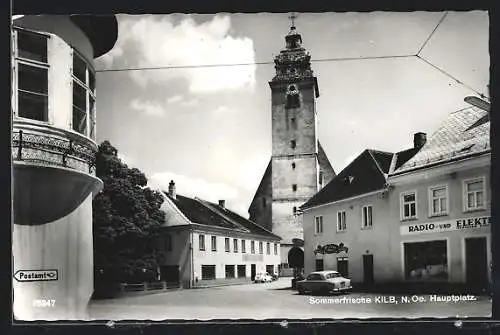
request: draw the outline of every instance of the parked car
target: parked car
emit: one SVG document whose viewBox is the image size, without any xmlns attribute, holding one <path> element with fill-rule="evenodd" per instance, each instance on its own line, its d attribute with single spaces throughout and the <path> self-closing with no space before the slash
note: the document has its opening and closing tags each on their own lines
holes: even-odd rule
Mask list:
<svg viewBox="0 0 500 335">
<path fill-rule="evenodd" d="M 352 289 L 351 283 L 350 279 L 344 278 L 339 272 L 335 271 L 319 271 L 317 272 L 313 272 L 307 276 L 306 280 L 297 281 L 296 286 L 299 294 L 312 293 L 320 292 L 326 294 L 333 292 L 342 292 L 347 291 Z"/>
<path fill-rule="evenodd" d="M 261 283 L 270 282 L 273 280 L 271 276 L 267 273 L 257 273 L 254 279 L 254 282 L 257 283 Z"/>
</svg>

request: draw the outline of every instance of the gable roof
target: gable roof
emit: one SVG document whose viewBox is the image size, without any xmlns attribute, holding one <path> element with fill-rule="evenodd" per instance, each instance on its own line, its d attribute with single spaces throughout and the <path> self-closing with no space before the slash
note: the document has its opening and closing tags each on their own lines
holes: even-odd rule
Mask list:
<svg viewBox="0 0 500 335">
<path fill-rule="evenodd" d="M 209 226 L 229 229 L 243 233 L 261 236 L 278 240 L 282 240 L 279 236 L 275 235 L 251 221 L 233 212 L 228 209 L 204 200 L 196 198 L 195 199 L 179 195 L 176 195 L 175 199 L 168 194 L 168 192 L 163 192 L 169 199 L 192 223 Z"/>
<path fill-rule="evenodd" d="M 386 184 L 386 179 L 385 175 L 388 174 L 393 154 L 391 153 L 367 149 L 355 158 L 352 162 L 330 181 L 327 185 L 301 206 L 301 210 L 349 198 L 371 192 L 383 189 Z"/>
<path fill-rule="evenodd" d="M 466 158 L 470 156 L 485 153 L 490 151 L 490 123 L 487 122 L 471 128 L 477 121 L 483 119 L 488 113 L 476 107 L 469 107 L 450 114 L 448 117 L 430 137 L 418 153 L 394 171 L 395 175 L 429 166 L 443 163 L 447 161 Z"/>
</svg>

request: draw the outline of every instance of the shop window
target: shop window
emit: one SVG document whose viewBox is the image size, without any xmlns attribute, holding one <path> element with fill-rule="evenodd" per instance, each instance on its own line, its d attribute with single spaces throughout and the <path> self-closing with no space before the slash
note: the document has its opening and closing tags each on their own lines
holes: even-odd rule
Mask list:
<svg viewBox="0 0 500 335">
<path fill-rule="evenodd" d="M 246 276 L 246 265 L 239 265 L 238 264 L 237 269 L 238 278 L 245 278 Z"/>
<path fill-rule="evenodd" d="M 401 214 L 402 220 L 404 220 L 413 219 L 417 217 L 416 206 L 417 206 L 416 197 L 416 192 L 411 192 L 401 193 Z"/>
<path fill-rule="evenodd" d="M 201 268 L 202 276 L 202 280 L 212 280 L 216 278 L 216 266 L 214 265 L 202 265 Z"/>
<path fill-rule="evenodd" d="M 225 238 L 225 252 L 230 252 L 230 242 L 229 238 Z"/>
<path fill-rule="evenodd" d="M 406 280 L 415 281 L 448 281 L 447 244 L 445 240 L 440 241 L 434 241 L 407 243 L 404 243 L 405 276 Z"/>
<path fill-rule="evenodd" d="M 241 249 L 242 253 L 246 253 L 246 242 L 245 240 L 241 240 Z"/>
<path fill-rule="evenodd" d="M 434 216 L 445 215 L 448 213 L 447 202 L 448 194 L 446 186 L 440 186 L 436 187 L 429 188 L 429 196 L 430 204 L 429 202 L 430 210 L 430 216 Z"/>
<path fill-rule="evenodd" d="M 235 265 L 225 265 L 225 278 L 228 279 L 235 278 Z"/>
<path fill-rule="evenodd" d="M 211 250 L 213 251 L 217 251 L 217 241 L 216 236 L 211 236 Z"/>
<path fill-rule="evenodd" d="M 259 241 L 259 254 L 263 254 L 263 242 L 261 241 Z"/>
<path fill-rule="evenodd" d="M 48 122 L 48 75 L 49 67 L 47 53 L 48 36 L 22 30 L 16 30 L 15 35 L 16 39 L 14 45 L 16 58 L 15 58 L 17 74 L 16 86 L 17 96 L 17 116 L 34 120 Z"/>
<path fill-rule="evenodd" d="M 315 234 L 322 234 L 323 232 L 323 217 L 321 216 L 317 216 L 314 218 L 315 224 Z"/>
<path fill-rule="evenodd" d="M 205 236 L 203 235 L 199 235 L 199 249 L 200 251 L 204 251 L 205 249 Z"/>
<path fill-rule="evenodd" d="M 464 193 L 465 211 L 469 211 L 473 210 L 484 209 L 485 205 L 485 183 L 484 178 L 475 179 L 464 181 Z"/>
<path fill-rule="evenodd" d="M 255 254 L 255 241 L 251 241 L 251 253 L 254 254 Z"/>
<path fill-rule="evenodd" d="M 268 241 L 266 244 L 266 251 L 267 255 L 270 255 L 271 253 L 270 248 L 270 244 Z"/>
<path fill-rule="evenodd" d="M 344 211 L 340 211 L 338 212 L 337 213 L 337 231 L 345 231 L 346 229 L 346 212 Z"/>
<path fill-rule="evenodd" d="M 235 253 L 238 253 L 238 241 L 237 239 L 233 239 L 233 248 Z"/>
<path fill-rule="evenodd" d="M 372 227 L 373 223 L 373 210 L 371 205 L 367 205 L 369 206 L 363 206 L 362 211 L 362 227 L 364 228 L 368 228 Z"/>
</svg>

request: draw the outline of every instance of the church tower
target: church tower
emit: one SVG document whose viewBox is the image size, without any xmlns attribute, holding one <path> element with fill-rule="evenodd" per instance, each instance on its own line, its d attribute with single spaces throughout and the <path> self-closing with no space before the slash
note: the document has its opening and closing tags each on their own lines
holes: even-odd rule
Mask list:
<svg viewBox="0 0 500 335">
<path fill-rule="evenodd" d="M 292 16 L 292 25 L 288 34 L 285 38 L 285 48 L 274 58 L 276 74 L 269 83 L 272 99 L 271 113 L 272 117 L 272 156 L 261 183 L 249 209 L 250 219 L 263 226 L 282 238 L 281 247 L 282 267 L 286 268 L 288 252 L 293 245 L 292 239 L 303 239 L 302 224 L 296 210 L 332 179 L 335 173 L 318 141 L 316 100 L 319 96 L 318 82 L 311 69 L 310 54 L 302 45 L 302 39 L 293 22 L 294 16 Z"/>
</svg>

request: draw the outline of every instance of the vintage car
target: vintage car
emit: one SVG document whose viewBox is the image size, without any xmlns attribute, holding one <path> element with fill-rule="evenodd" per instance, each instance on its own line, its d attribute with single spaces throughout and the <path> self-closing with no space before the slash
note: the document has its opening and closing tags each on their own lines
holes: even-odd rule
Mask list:
<svg viewBox="0 0 500 335">
<path fill-rule="evenodd" d="M 272 276 L 267 273 L 257 273 L 254 279 L 255 284 L 256 283 L 260 283 L 271 282 L 273 281 Z"/>
<path fill-rule="evenodd" d="M 342 277 L 340 273 L 336 271 L 320 271 L 316 272 L 313 272 L 307 276 L 306 280 L 297 281 L 296 286 L 299 294 L 312 293 L 323 293 L 325 294 L 333 292 L 342 292 L 351 290 L 352 288 L 350 279 Z"/>
</svg>

